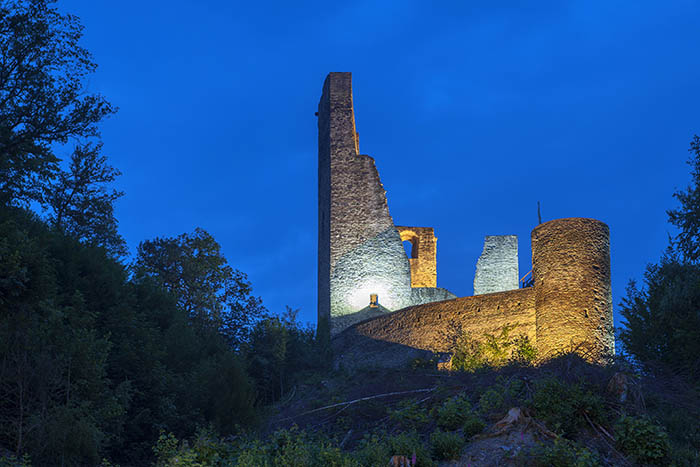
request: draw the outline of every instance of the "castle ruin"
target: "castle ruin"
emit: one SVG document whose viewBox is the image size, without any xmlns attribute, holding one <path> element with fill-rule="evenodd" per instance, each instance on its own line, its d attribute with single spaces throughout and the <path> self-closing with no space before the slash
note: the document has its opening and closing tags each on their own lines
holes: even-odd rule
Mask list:
<svg viewBox="0 0 700 467">
<path fill-rule="evenodd" d="M 450 352 L 444 337 L 445 327 L 456 324 L 468 333 L 476 336 L 496 332 L 505 325 L 514 326 L 518 333 L 528 336 L 542 356 L 583 345 L 588 353 L 595 358 L 614 352 L 609 242 L 608 226 L 598 220 L 579 218 L 557 219 L 539 225 L 531 232 L 533 267 L 531 286 L 520 288 L 518 275 L 517 236 L 486 236 L 483 253 L 478 261 L 474 281 L 474 296 L 459 298 L 437 285 L 436 249 L 437 243 L 433 227 L 396 226 L 389 212 L 386 195 L 372 156 L 361 154 L 355 124 L 350 73 L 330 73 L 325 81 L 318 109 L 319 151 L 318 333 L 334 337 L 334 347 L 350 348 L 361 343 L 366 351 L 373 341 L 426 352 Z M 411 242 L 412 252 L 410 259 L 404 250 L 403 241 Z"/>
</svg>

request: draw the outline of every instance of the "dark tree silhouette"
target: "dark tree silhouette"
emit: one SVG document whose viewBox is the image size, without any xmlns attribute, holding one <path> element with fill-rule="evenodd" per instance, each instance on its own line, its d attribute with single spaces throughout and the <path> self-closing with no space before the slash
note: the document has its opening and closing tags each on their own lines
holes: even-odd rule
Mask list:
<svg viewBox="0 0 700 467">
<path fill-rule="evenodd" d="M 43 202 L 43 193 L 46 182 L 56 177 L 59 160 L 55 153 L 56 145 L 65 144 L 72 138 L 80 139 L 99 136 L 97 123 L 116 110 L 99 94 L 85 94 L 84 78 L 97 69 L 90 53 L 79 44 L 83 29 L 77 17 L 59 13 L 50 0 L 15 0 L 0 2 L 0 203 L 7 204 L 25 205 L 32 201 Z"/>
</svg>

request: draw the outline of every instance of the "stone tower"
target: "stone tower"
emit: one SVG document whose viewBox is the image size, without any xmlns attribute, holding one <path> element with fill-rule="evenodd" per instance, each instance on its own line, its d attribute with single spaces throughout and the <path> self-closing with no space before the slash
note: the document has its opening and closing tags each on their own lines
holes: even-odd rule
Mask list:
<svg viewBox="0 0 700 467">
<path fill-rule="evenodd" d="M 577 218 L 564 218 L 550 221 L 539 225 L 531 232 L 536 315 L 536 339 L 538 351 L 544 356 L 560 351 L 583 346 L 578 350 L 596 360 L 604 355 L 614 353 L 613 312 L 612 308 L 609 230 L 607 225 L 595 219 Z"/>
<path fill-rule="evenodd" d="M 411 304 L 411 277 L 409 261 L 405 253 L 402 242 L 389 211 L 385 192 L 372 157 L 360 154 L 354 116 L 351 73 L 330 73 L 325 81 L 318 109 L 319 155 L 318 175 L 319 179 L 318 310 L 319 331 L 324 333 L 327 328 L 333 334 L 353 323 L 369 317 L 367 309 L 371 294 L 378 294 L 379 304 L 392 311 Z"/>
</svg>

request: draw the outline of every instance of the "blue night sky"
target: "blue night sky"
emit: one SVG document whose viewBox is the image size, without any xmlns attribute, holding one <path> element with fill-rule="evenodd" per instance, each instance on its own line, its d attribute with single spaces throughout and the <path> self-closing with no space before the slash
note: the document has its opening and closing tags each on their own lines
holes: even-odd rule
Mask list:
<svg viewBox="0 0 700 467">
<path fill-rule="evenodd" d="M 530 232 L 537 222 L 537 201 L 541 201 L 543 221 L 563 217 L 593 217 L 610 225 L 615 313 L 629 279 L 641 279 L 645 264 L 658 260 L 674 230 L 667 224 L 665 210 L 677 206 L 671 194 L 689 183 L 688 146 L 694 133 L 700 133 L 700 3 L 693 1 L 639 1 L 501 2 L 464 2 L 459 6 L 413 1 L 304 2 L 158 1 L 64 0 L 58 8 L 81 18 L 86 30 L 83 45 L 91 51 L 100 68 L 89 80 L 88 91 L 103 94 L 121 110 L 102 125 L 105 155 L 123 173 L 116 186 L 127 193 L 116 205 L 121 230 L 133 252 L 140 241 L 206 228 L 219 241 L 230 264 L 248 274 L 255 291 L 272 313 L 282 312 L 285 305 L 301 309 L 300 319 L 316 323 L 317 147 L 316 110 L 324 78 L 329 71 L 352 71 L 360 151 L 375 158 L 396 225 L 434 226 L 438 240 L 438 284 L 460 296 L 471 295 L 474 269 L 486 235 L 516 234 L 519 238 L 521 276 L 530 269 Z"/>
</svg>

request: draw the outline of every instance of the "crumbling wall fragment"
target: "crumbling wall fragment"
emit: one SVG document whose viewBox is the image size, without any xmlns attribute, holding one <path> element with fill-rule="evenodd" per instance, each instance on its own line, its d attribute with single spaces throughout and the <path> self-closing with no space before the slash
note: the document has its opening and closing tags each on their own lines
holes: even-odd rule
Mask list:
<svg viewBox="0 0 700 467">
<path fill-rule="evenodd" d="M 486 236 L 482 253 L 477 263 L 474 281 L 474 295 L 484 294 L 519 289 L 518 264 L 518 254 L 517 235 L 503 235 L 501 236 Z"/>
<path fill-rule="evenodd" d="M 411 285 L 413 288 L 422 287 L 437 287 L 436 248 L 437 239 L 434 234 L 434 229 L 431 227 L 416 227 L 396 226 L 402 241 L 410 241 L 412 246 L 412 253 L 409 259 L 411 274 Z"/>
</svg>

